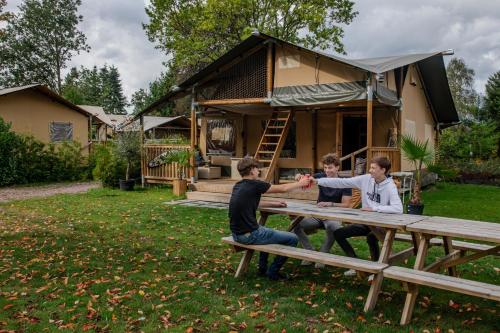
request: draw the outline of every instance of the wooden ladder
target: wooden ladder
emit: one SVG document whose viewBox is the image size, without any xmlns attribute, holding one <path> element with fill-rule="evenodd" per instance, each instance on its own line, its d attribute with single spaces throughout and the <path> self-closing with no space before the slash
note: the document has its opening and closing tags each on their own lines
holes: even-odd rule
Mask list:
<svg viewBox="0 0 500 333">
<path fill-rule="evenodd" d="M 266 127 L 262 136 L 256 153 L 254 157 L 261 163 L 264 168 L 267 168 L 267 173 L 265 177 L 265 181 L 269 182 L 272 180 L 274 172 L 276 166 L 286 139 L 291 122 L 293 118 L 293 111 L 273 111 L 271 117 L 267 122 Z"/>
</svg>

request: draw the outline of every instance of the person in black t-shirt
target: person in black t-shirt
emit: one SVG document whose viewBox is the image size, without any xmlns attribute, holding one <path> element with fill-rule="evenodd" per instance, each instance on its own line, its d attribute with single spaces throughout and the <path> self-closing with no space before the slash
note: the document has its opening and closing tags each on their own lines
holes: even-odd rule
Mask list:
<svg viewBox="0 0 500 333">
<path fill-rule="evenodd" d="M 259 166 L 258 161 L 250 157 L 246 157 L 239 161 L 237 167 L 242 179 L 234 185 L 229 205 L 229 210 L 230 228 L 234 240 L 244 244 L 254 244 L 258 245 L 271 244 L 281 244 L 289 246 L 296 246 L 298 242 L 297 236 L 294 233 L 276 230 L 258 225 L 256 217 L 256 212 L 259 206 L 286 207 L 286 202 L 281 200 L 276 201 L 260 202 L 261 195 L 265 193 L 282 193 L 310 185 L 310 180 L 305 178 L 297 182 L 288 184 L 275 185 L 259 180 Z M 285 279 L 287 277 L 279 272 L 287 258 L 282 256 L 277 256 L 268 269 L 267 265 L 268 257 L 268 253 L 261 252 L 259 260 L 259 275 L 266 276 L 273 280 Z"/>
<path fill-rule="evenodd" d="M 342 227 L 341 222 L 334 220 L 329 220 L 314 218 L 305 218 L 295 227 L 294 231 L 304 249 L 314 250 L 308 238 L 307 234 L 313 232 L 318 229 L 324 229 L 326 234 L 325 239 L 322 244 L 319 251 L 329 253 L 335 241 L 334 231 Z M 339 189 L 320 186 L 317 202 L 318 207 L 349 207 L 352 195 L 352 189 L 348 188 Z M 312 176 L 316 179 L 327 177 L 332 178 L 338 177 L 338 172 L 340 163 L 335 154 L 328 154 L 322 157 L 323 172 L 317 173 Z M 309 261 L 303 260 L 301 265 L 308 265 L 313 264 Z M 316 263 L 315 268 L 324 268 L 324 264 Z M 299 179 L 302 175 L 298 174 L 295 179 Z"/>
</svg>

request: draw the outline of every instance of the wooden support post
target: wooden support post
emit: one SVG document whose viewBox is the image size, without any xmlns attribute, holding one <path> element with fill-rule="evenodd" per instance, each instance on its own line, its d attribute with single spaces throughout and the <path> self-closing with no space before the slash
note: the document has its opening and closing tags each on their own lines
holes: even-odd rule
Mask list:
<svg viewBox="0 0 500 333">
<path fill-rule="evenodd" d="M 238 278 L 244 275 L 248 269 L 250 263 L 254 252 L 254 250 L 246 250 L 242 257 L 242 258 L 235 274 L 235 278 Z M 259 221 L 259 225 L 260 225 L 264 226 L 267 220 L 268 216 L 268 214 L 261 212 L 261 215 Z"/>
<path fill-rule="evenodd" d="M 195 181 L 195 158 L 194 154 L 196 143 L 197 126 L 196 117 L 196 108 L 195 103 L 196 97 L 195 93 L 195 89 L 193 86 L 191 94 L 191 129 L 190 146 L 191 150 L 190 165 L 190 169 L 191 183 L 193 184 Z"/>
<path fill-rule="evenodd" d="M 336 113 L 336 153 L 338 158 L 340 158 L 342 153 L 341 144 L 341 128 L 342 116 L 342 112 L 338 111 Z"/>
<path fill-rule="evenodd" d="M 380 272 L 376 274 L 372 282 L 368 296 L 365 304 L 364 311 L 367 312 L 373 310 L 376 304 L 381 288 L 383 280 L 383 274 L 381 270 Z M 380 263 L 388 263 L 392 249 L 392 246 L 394 241 L 396 230 L 390 229 L 386 231 L 384 241 L 378 261 Z"/>
<path fill-rule="evenodd" d="M 266 78 L 267 98 L 271 98 L 272 97 L 273 87 L 273 78 L 274 74 L 273 68 L 274 70 L 273 57 L 273 48 L 274 44 L 272 43 L 268 43 L 267 46 L 267 63 L 266 68 L 267 66 Z"/>
<path fill-rule="evenodd" d="M 400 324 L 404 325 L 408 324 L 411 319 L 412 314 L 418 293 L 418 286 L 410 284 L 409 287 L 409 291 L 406 297 L 401 319 Z M 417 257 L 414 265 L 414 269 L 419 270 L 423 270 L 425 264 L 425 260 L 427 253 L 429 245 L 429 239 L 424 237 L 420 237 L 419 247 Z"/>
<path fill-rule="evenodd" d="M 371 76 L 370 74 L 368 79 L 367 86 L 367 146 L 369 150 L 372 146 L 373 132 L 372 125 L 373 127 L 373 88 L 371 82 Z"/>
<path fill-rule="evenodd" d="M 447 236 L 443 236 L 443 245 L 445 254 L 448 255 L 453 252 L 452 238 L 451 240 L 451 238 Z M 454 267 L 448 267 L 448 275 L 456 277 L 457 275 L 456 268 Z"/>
<path fill-rule="evenodd" d="M 313 110 L 312 115 L 312 167 L 311 174 L 315 174 L 315 172 L 317 165 L 318 158 L 317 147 L 317 119 L 318 115 L 316 110 Z"/>
<path fill-rule="evenodd" d="M 145 185 L 145 171 L 146 165 L 145 165 L 144 146 L 144 117 L 142 114 L 140 117 L 140 139 L 141 145 L 140 143 L 141 155 L 141 185 L 143 189 Z"/>
<path fill-rule="evenodd" d="M 244 114 L 242 120 L 242 131 L 243 149 L 242 154 L 244 158 L 247 154 L 247 149 L 248 151 L 247 144 L 247 140 L 248 136 L 247 131 L 247 122 L 248 116 Z"/>
</svg>

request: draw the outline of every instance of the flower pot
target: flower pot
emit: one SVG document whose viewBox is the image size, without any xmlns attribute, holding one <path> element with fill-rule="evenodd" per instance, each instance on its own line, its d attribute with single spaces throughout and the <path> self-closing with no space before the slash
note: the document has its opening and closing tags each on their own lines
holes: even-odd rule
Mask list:
<svg viewBox="0 0 500 333">
<path fill-rule="evenodd" d="M 409 203 L 407 206 L 407 212 L 408 214 L 417 215 L 421 215 L 423 214 L 424 204 L 415 204 Z"/>
<path fill-rule="evenodd" d="M 135 183 L 135 179 L 124 180 L 120 179 L 119 182 L 119 186 L 121 190 L 128 191 L 132 191 L 134 188 Z"/>
<path fill-rule="evenodd" d="M 185 179 L 174 179 L 173 182 L 173 194 L 176 196 L 182 196 L 186 193 L 187 189 L 187 180 Z"/>
</svg>

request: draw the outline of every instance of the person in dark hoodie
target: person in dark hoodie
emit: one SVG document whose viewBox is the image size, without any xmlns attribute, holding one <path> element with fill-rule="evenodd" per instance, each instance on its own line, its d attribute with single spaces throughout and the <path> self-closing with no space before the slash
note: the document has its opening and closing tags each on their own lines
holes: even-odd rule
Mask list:
<svg viewBox="0 0 500 333">
<path fill-rule="evenodd" d="M 403 214 L 403 207 L 396 186 L 389 174 L 391 163 L 389 159 L 385 157 L 375 157 L 370 162 L 370 168 L 368 174 L 350 178 L 321 178 L 313 181 L 320 186 L 336 188 L 357 188 L 361 190 L 362 210 L 386 213 Z M 351 257 L 357 257 L 356 253 L 347 240 L 348 238 L 358 236 L 366 236 L 370 251 L 371 259 L 377 261 L 380 255 L 380 251 L 377 238 L 369 227 L 361 224 L 351 224 L 335 230 L 334 235 L 335 239 L 346 254 Z M 357 275 L 355 270 L 349 270 L 344 273 L 347 276 Z"/>
<path fill-rule="evenodd" d="M 229 210 L 230 228 L 234 240 L 240 243 L 247 244 L 263 245 L 268 244 L 281 244 L 289 246 L 297 246 L 298 240 L 296 234 L 289 232 L 276 230 L 258 225 L 256 217 L 256 211 L 259 207 L 287 207 L 286 202 L 282 201 L 274 201 L 260 202 L 261 195 L 265 193 L 281 193 L 288 192 L 293 190 L 307 187 L 311 184 L 311 180 L 305 177 L 297 182 L 286 184 L 275 185 L 259 180 L 259 165 L 258 161 L 250 157 L 246 157 L 239 161 L 237 167 L 242 179 L 234 185 L 229 205 Z M 260 252 L 258 275 L 265 276 L 272 280 L 286 279 L 286 275 L 279 272 L 287 258 L 283 256 L 277 256 L 269 268 L 267 267 L 268 253 Z"/>
</svg>

